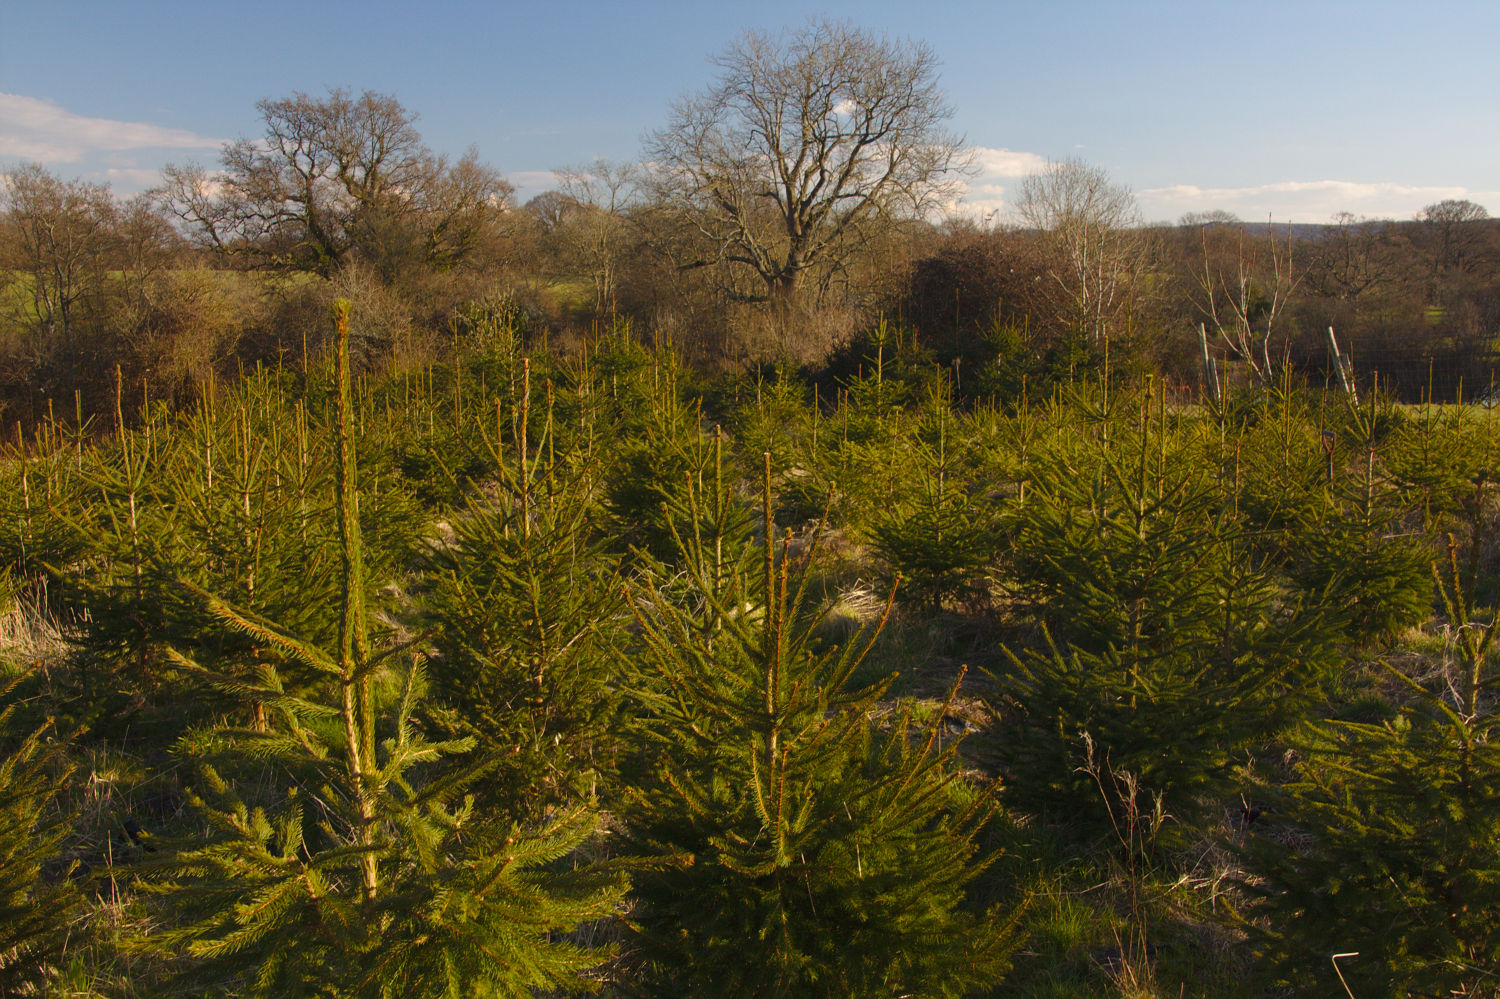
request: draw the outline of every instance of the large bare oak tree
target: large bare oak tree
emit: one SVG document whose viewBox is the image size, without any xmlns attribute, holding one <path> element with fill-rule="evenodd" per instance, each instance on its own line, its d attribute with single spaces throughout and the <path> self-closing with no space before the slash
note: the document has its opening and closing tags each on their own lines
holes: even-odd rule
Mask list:
<svg viewBox="0 0 1500 999">
<path fill-rule="evenodd" d="M 952 113 L 937 82 L 937 60 L 928 46 L 876 36 L 841 23 L 823 21 L 777 36 L 750 31 L 713 61 L 723 71 L 715 84 L 674 104 L 668 125 L 648 138 L 647 149 L 663 194 L 686 211 L 714 253 L 704 264 L 723 262 L 754 275 L 744 297 L 790 307 L 810 274 L 826 279 L 856 253 L 876 222 L 921 214 L 947 199 L 947 182 L 964 164 L 961 141 L 943 129 Z"/>
<path fill-rule="evenodd" d="M 204 243 L 220 251 L 250 255 L 273 265 L 330 274 L 351 258 L 362 259 L 388 279 L 401 268 L 415 264 L 450 267 L 472 252 L 488 224 L 507 204 L 513 189 L 496 171 L 480 163 L 473 150 L 454 163 L 424 147 L 415 126 L 416 116 L 390 95 L 334 89 L 323 99 L 298 92 L 288 99 L 258 102 L 266 132 L 259 140 L 244 139 L 225 146 L 216 174 L 195 166 L 167 168 L 167 200 L 172 209 Z"/>
</svg>

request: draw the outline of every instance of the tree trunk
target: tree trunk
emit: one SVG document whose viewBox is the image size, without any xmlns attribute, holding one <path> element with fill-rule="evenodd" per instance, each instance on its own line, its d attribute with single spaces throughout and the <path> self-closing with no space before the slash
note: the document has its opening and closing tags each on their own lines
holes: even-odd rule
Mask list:
<svg viewBox="0 0 1500 999">
<path fill-rule="evenodd" d="M 768 283 L 769 298 L 779 354 L 789 356 L 795 328 L 800 312 L 798 305 L 798 283 L 799 272 L 795 270 L 785 270 Z"/>
</svg>

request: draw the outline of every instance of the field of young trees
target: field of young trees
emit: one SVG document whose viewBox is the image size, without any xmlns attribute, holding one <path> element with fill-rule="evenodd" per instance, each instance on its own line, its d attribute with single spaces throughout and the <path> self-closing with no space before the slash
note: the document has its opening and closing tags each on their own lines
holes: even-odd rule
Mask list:
<svg viewBox="0 0 1500 999">
<path fill-rule="evenodd" d="M 178 415 L 155 403 L 131 426 L 48 423 L 3 462 L 5 600 L 4 973 L 11 994 L 432 994 L 600 988 L 617 995 L 1329 995 L 1345 978 L 1356 995 L 1490 994 L 1495 966 L 1495 657 L 1497 425 L 1487 409 L 1360 402 L 1291 388 L 1233 393 L 1221 407 L 1171 404 L 1156 387 L 1085 379 L 1001 406 L 953 407 L 946 372 L 899 343 L 873 342 L 864 371 L 831 394 L 791 376 L 701 378 L 617 332 L 571 355 L 531 351 L 497 321 L 465 362 L 350 380 L 346 361 L 255 374 Z"/>
<path fill-rule="evenodd" d="M 261 102 L 264 136 L 226 146 L 217 167 L 171 166 L 158 189 L 130 200 L 30 165 L 4 173 L 0 223 L 0 994 L 82 996 L 1356 996 L 1500 996 L 1499 649 L 1491 649 L 1500 585 L 1500 425 L 1489 402 L 1500 319 L 1500 225 L 1470 202 L 1439 202 L 1409 221 L 1351 219 L 1292 229 L 1213 215 L 1152 227 L 1099 168 L 1056 163 L 1022 185 L 1014 227 L 939 217 L 962 159 L 928 52 L 831 23 L 776 38 L 750 34 L 722 54 L 718 84 L 675 105 L 638 164 L 559 171 L 559 188 L 520 207 L 494 168 L 432 153 L 394 97 L 341 90 Z M 1352 361 L 1345 391 L 1327 357 L 1328 326 Z"/>
</svg>

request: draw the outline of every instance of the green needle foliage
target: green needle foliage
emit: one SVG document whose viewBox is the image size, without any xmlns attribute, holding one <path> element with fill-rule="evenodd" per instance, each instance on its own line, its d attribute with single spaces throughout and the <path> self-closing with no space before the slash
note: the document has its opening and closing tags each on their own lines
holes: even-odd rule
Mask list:
<svg viewBox="0 0 1500 999">
<path fill-rule="evenodd" d="M 556 468 L 549 418 L 534 445 L 528 439 L 529 382 L 523 388 L 511 455 L 494 440 L 492 464 L 500 470 L 496 498 L 477 492 L 454 522 L 454 537 L 431 557 L 433 583 L 428 602 L 434 656 L 430 667 L 437 701 L 431 717 L 442 730 L 475 740 L 476 752 L 500 757 L 480 789 L 482 799 L 515 814 L 541 814 L 564 802 L 592 798 L 601 771 L 612 770 L 618 700 L 613 681 L 614 649 L 623 630 L 623 606 L 613 564 L 595 539 L 599 513 L 590 487 L 592 468 Z"/>
<path fill-rule="evenodd" d="M 487 761 L 469 756 L 472 740 L 428 741 L 412 723 L 426 683 L 419 661 L 399 669 L 400 647 L 377 654 L 370 640 L 349 397 L 347 304 L 340 302 L 338 328 L 338 407 L 335 514 L 339 547 L 337 632 L 325 647 L 200 590 L 205 607 L 228 628 L 252 636 L 321 680 L 304 692 L 287 691 L 274 661 L 259 671 L 259 697 L 278 718 L 268 732 L 220 731 L 212 740 L 226 764 L 202 766 L 202 787 L 189 796 L 214 830 L 207 843 L 184 846 L 163 864 L 167 877 L 149 885 L 161 898 L 163 928 L 138 942 L 143 950 L 178 956 L 167 991 L 205 995 L 318 996 L 530 996 L 534 989 L 578 986 L 604 953 L 568 942 L 564 936 L 582 921 L 608 916 L 624 891 L 621 877 L 609 869 L 576 866 L 569 860 L 596 825 L 588 810 L 578 806 L 526 824 L 480 810 L 466 790 L 486 773 Z M 383 706 L 381 686 L 391 680 L 399 688 L 393 703 Z M 295 587 L 299 581 L 269 574 L 264 584 Z M 196 666 L 178 652 L 181 666 Z"/>
<path fill-rule="evenodd" d="M 878 517 L 870 533 L 872 546 L 885 564 L 890 585 L 901 579 L 900 598 L 920 611 L 937 612 L 950 603 L 966 604 L 981 600 L 986 595 L 989 573 L 999 545 L 998 518 L 987 500 L 975 494 L 975 484 L 964 475 L 951 449 L 952 418 L 945 399 L 934 409 L 935 441 L 920 446 L 914 461 L 921 474 L 917 490 L 900 498 Z"/>
<path fill-rule="evenodd" d="M 301 693 L 318 682 L 318 675 L 249 630 L 229 628 L 180 584 L 184 580 L 242 612 L 277 622 L 282 629 L 322 646 L 335 641 L 340 588 L 338 539 L 329 515 L 329 498 L 335 491 L 335 459 L 310 423 L 305 405 L 286 406 L 279 388 L 263 380 L 247 386 L 231 404 L 218 404 L 211 398 L 182 428 L 157 477 L 158 505 L 175 513 L 163 532 L 167 544 L 156 589 L 170 616 L 171 645 L 195 662 L 212 664 L 212 674 L 189 670 L 177 678 L 195 688 L 206 707 L 246 719 L 248 727 L 265 732 L 273 721 L 266 701 L 256 693 L 263 670 L 274 668 L 282 693 Z M 299 581 L 296 587 L 284 585 L 286 578 Z"/>
<path fill-rule="evenodd" d="M 1372 390 L 1363 404 L 1346 407 L 1340 426 L 1322 435 L 1330 469 L 1325 503 L 1309 512 L 1297 535 L 1291 574 L 1305 590 L 1324 593 L 1343 612 L 1345 634 L 1360 643 L 1389 638 L 1425 619 L 1432 610 L 1430 549 L 1418 519 L 1403 499 L 1403 491 L 1390 481 L 1380 458 L 1399 419 L 1395 407 Z"/>
<path fill-rule="evenodd" d="M 1405 418 L 1394 428 L 1380 454 L 1391 483 L 1400 490 L 1406 506 L 1420 511 L 1429 524 L 1444 516 L 1461 516 L 1471 496 L 1473 482 L 1482 472 L 1492 479 L 1497 478 L 1495 435 L 1497 424 L 1490 409 L 1474 413 L 1466 407 L 1425 405 L 1405 409 Z"/>
<path fill-rule="evenodd" d="M 780 368 L 773 370 L 760 369 L 755 372 L 752 396 L 746 384 L 737 382 L 736 386 L 750 396 L 730 414 L 728 426 L 746 456 L 768 453 L 772 455 L 772 470 L 783 474 L 791 468 L 807 464 L 816 456 L 811 452 L 819 414 L 804 393 L 804 387 L 791 371 Z"/>
<path fill-rule="evenodd" d="M 92 496 L 72 525 L 82 541 L 78 564 L 53 570 L 77 578 L 76 590 L 69 595 L 77 614 L 72 656 L 81 720 L 106 734 L 113 717 L 129 714 L 128 703 L 142 701 L 158 688 L 165 676 L 166 601 L 161 598 L 161 579 L 153 570 L 160 556 L 162 511 L 149 500 L 149 483 L 158 453 L 149 425 L 142 433 L 130 433 L 123 425 L 117 371 L 116 398 L 118 433 L 113 445 L 90 455 L 88 469 L 79 473 Z"/>
<path fill-rule="evenodd" d="M 1337 967 L 1357 997 L 1494 995 L 1500 987 L 1500 922 L 1496 918 L 1500 871 L 1494 845 L 1500 837 L 1500 716 L 1493 697 L 1499 680 L 1491 653 L 1496 621 L 1476 618 L 1473 604 L 1483 532 L 1483 483 L 1475 494 L 1469 565 L 1464 569 L 1450 535 L 1447 560 L 1437 571 L 1438 592 L 1452 637 L 1452 659 L 1440 676 L 1425 683 L 1392 668 L 1410 701 L 1385 722 L 1322 721 L 1310 723 L 1298 741 L 1302 757 L 1295 780 L 1286 789 L 1281 821 L 1302 834 L 1303 846 L 1290 848 L 1271 836 L 1249 835 L 1241 852 L 1254 879 L 1246 886 L 1259 903 L 1254 927 L 1267 954 L 1269 977 L 1309 995 L 1331 995 L 1341 989 L 1330 955 L 1344 954 Z"/>
<path fill-rule="evenodd" d="M 1316 522 L 1328 505 L 1328 488 L 1332 478 L 1326 438 L 1303 396 L 1286 383 L 1260 397 L 1233 397 L 1212 411 L 1218 438 L 1217 461 L 1225 491 L 1233 496 L 1235 509 L 1261 548 L 1279 560 L 1290 561 L 1297 556 L 1306 525 Z"/>
<path fill-rule="evenodd" d="M 455 362 L 340 379 L 304 366 L 251 373 L 178 416 L 117 386 L 115 411 L 85 422 L 81 406 L 4 437 L 0 493 L 0 662 L 25 671 L 15 711 L 0 714 L 0 994 L 39 994 L 107 982 L 128 994 L 377 996 L 574 994 L 848 996 L 1146 993 L 1348 995 L 1460 995 L 1496 994 L 1496 665 L 1495 415 L 1484 407 L 1395 406 L 1369 390 L 1352 402 L 1282 385 L 1203 405 L 1176 405 L 1115 378 L 1070 379 L 1055 357 L 1009 372 L 938 366 L 884 328 L 814 386 L 796 371 L 707 382 L 616 328 L 566 358 L 519 338 L 516 313 L 497 306 L 455 317 Z M 917 712 L 974 713 L 965 705 L 891 704 L 890 681 L 852 686 L 898 656 L 920 656 L 926 677 L 965 641 L 989 642 L 999 688 L 984 743 L 963 744 L 964 765 L 1002 775 L 992 786 L 971 779 Z M 861 614 L 863 581 L 885 575 L 911 615 L 849 637 L 845 613 Z M 1028 921 L 1036 952 L 1001 977 L 1018 937 L 1005 901 L 1018 891 L 1056 900 Z M 944 389 L 962 375 L 1022 392 L 963 413 Z M 69 889 L 68 858 L 93 874 L 94 893 Z M 1431 583 L 1439 538 L 1468 528 Z M 625 923 L 620 959 L 585 942 L 611 938 Z M 994 787 L 1019 816 L 1007 834 Z M 642 872 L 628 902 L 622 870 Z M 956 622 L 923 617 L 982 608 Z"/>
<path fill-rule="evenodd" d="M 81 500 L 82 483 L 70 470 L 76 454 L 48 436 L 40 433 L 28 446 L 17 427 L 17 438 L 12 446 L 0 447 L 0 574 L 18 586 L 48 579 L 48 565 L 59 571 L 73 564 L 83 547 L 82 540 L 64 520 L 54 515 L 55 510 L 74 508 Z M 54 576 L 53 588 L 66 591 Z"/>
<path fill-rule="evenodd" d="M 620 384 L 624 376 L 616 373 L 609 384 L 619 393 L 619 405 L 633 400 L 638 409 L 619 413 L 614 423 L 614 458 L 606 473 L 604 504 L 610 516 L 609 530 L 620 553 L 636 551 L 653 560 L 669 560 L 675 556 L 674 534 L 695 531 L 687 501 L 689 489 L 701 490 L 704 479 L 711 474 L 717 447 L 703 431 L 700 408 L 681 399 L 676 379 L 677 371 L 667 358 L 652 366 L 650 385 L 634 385 L 629 392 Z M 643 381 L 644 370 L 632 371 L 632 381 Z"/>
<path fill-rule="evenodd" d="M 1276 566 L 1245 536 L 1208 463 L 1194 457 L 1199 443 L 1171 425 L 1164 407 L 1134 405 L 1135 428 L 1113 417 L 1093 441 L 1055 450 L 1049 461 L 1039 461 L 1016 518 L 1016 547 L 1023 588 L 1037 594 L 1052 632 L 1045 647 L 1014 653 L 1000 681 L 1019 716 L 1001 747 L 1015 801 L 1107 836 L 1109 813 L 1122 808 L 1082 769 L 1090 745 L 1101 767 L 1136 779 L 1140 791 L 1157 797 L 1171 816 L 1185 823 L 1220 810 L 1246 752 L 1273 736 L 1333 676 L 1336 623 L 1316 601 L 1290 594 Z"/>
<path fill-rule="evenodd" d="M 16 724 L 16 704 L 7 704 L 0 712 L 0 826 L 0 994 L 11 996 L 43 995 L 55 975 L 79 901 L 67 871 L 58 862 L 59 849 L 71 818 L 59 805 L 58 794 L 69 776 L 69 769 L 59 763 L 66 743 L 56 739 L 50 721 L 16 740 L 12 732 Z M 19 680 L 0 690 L 0 698 L 9 699 Z"/>
<path fill-rule="evenodd" d="M 181 583 L 215 594 L 240 610 L 260 616 L 315 642 L 327 644 L 337 635 L 339 543 L 330 512 L 336 472 L 330 405 L 313 414 L 301 400 L 292 403 L 281 380 L 264 374 L 248 380 L 222 402 L 211 389 L 198 412 L 175 421 L 154 419 L 90 452 L 80 474 L 87 500 L 57 515 L 79 538 L 73 563 L 52 568 L 71 583 L 55 588 L 67 610 L 76 707 L 99 737 L 123 737 L 125 731 L 160 725 L 168 742 L 188 726 L 221 713 L 243 714 L 256 729 L 270 724 L 266 706 L 241 682 L 269 664 L 280 669 L 283 682 L 298 690 L 312 679 L 302 667 L 248 633 L 227 631 Z M 370 489 L 360 515 L 366 530 L 382 543 L 364 548 L 372 579 L 388 579 L 408 558 L 420 519 L 398 491 Z M 213 674 L 183 670 L 168 648 L 214 664 Z M 379 462 L 364 463 L 367 482 L 378 478 Z M 275 576 L 299 581 L 300 586 L 266 585 Z"/>
<path fill-rule="evenodd" d="M 651 579 L 631 592 L 643 646 L 633 684 L 644 709 L 647 766 L 625 809 L 630 835 L 640 852 L 663 858 L 664 865 L 639 877 L 633 921 L 639 966 L 637 986 L 643 995 L 867 996 L 960 995 L 995 979 L 1016 943 L 1013 918 L 964 910 L 965 887 L 984 866 L 974 860 L 976 833 L 991 812 L 989 798 L 960 782 L 949 754 L 934 751 L 935 729 L 918 733 L 904 716 L 880 733 L 869 719 L 883 688 L 850 690 L 850 678 L 870 646 L 870 634 L 844 647 L 822 648 L 816 639 L 818 614 L 809 601 L 808 553 L 795 569 L 789 543 L 775 538 L 767 455 L 762 545 L 726 557 L 722 537 L 679 537 L 685 586 L 673 594 Z M 727 490 L 722 480 L 712 483 L 717 497 Z"/>
</svg>

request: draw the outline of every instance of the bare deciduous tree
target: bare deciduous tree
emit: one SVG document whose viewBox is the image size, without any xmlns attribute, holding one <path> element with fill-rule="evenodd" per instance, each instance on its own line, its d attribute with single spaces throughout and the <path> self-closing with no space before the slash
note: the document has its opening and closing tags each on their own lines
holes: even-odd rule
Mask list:
<svg viewBox="0 0 1500 999">
<path fill-rule="evenodd" d="M 107 186 L 75 180 L 65 182 L 35 163 L 18 167 L 0 177 L 3 206 L 0 217 L 7 231 L 0 243 L 0 267 L 27 275 L 24 309 L 26 324 L 42 332 L 56 332 L 67 338 L 75 324 L 75 311 L 91 296 L 100 291 L 108 276 L 111 259 L 120 247 L 117 225 L 121 213 Z"/>
<path fill-rule="evenodd" d="M 627 219 L 625 213 L 634 201 L 638 170 L 634 164 L 617 164 L 598 158 L 587 167 L 566 168 L 555 171 L 562 193 L 570 201 L 571 209 L 565 213 L 563 225 L 569 237 L 568 243 L 576 262 L 592 279 L 595 296 L 595 314 L 604 315 L 615 295 L 618 266 Z"/>
<path fill-rule="evenodd" d="M 1417 221 L 1421 223 L 1421 240 L 1428 259 L 1428 298 L 1436 300 L 1438 287 L 1450 276 L 1461 278 L 1472 268 L 1481 254 L 1485 240 L 1480 224 L 1490 217 L 1483 206 L 1468 200 L 1450 199 L 1425 206 L 1417 215 Z"/>
<path fill-rule="evenodd" d="M 965 165 L 960 141 L 942 128 L 952 114 L 937 83 L 937 59 L 926 45 L 892 41 L 840 23 L 824 21 L 778 36 L 749 32 L 713 61 L 722 71 L 717 84 L 674 105 L 668 126 L 650 137 L 647 147 L 661 195 L 684 208 L 717 254 L 717 260 L 754 274 L 756 291 L 744 297 L 772 301 L 786 314 L 809 275 L 825 276 L 860 249 L 872 224 L 888 218 L 924 214 L 949 195 L 947 179 Z"/>
<path fill-rule="evenodd" d="M 29 396 L 80 394 L 80 400 L 97 401 L 118 366 L 130 382 L 149 381 L 154 399 L 169 394 L 179 369 L 168 370 L 168 355 L 184 354 L 175 317 L 185 313 L 176 272 L 180 240 L 149 194 L 119 201 L 105 185 L 59 178 L 33 163 L 0 174 L 0 275 L 15 278 L 0 296 L 0 395 L 11 385 Z"/>
<path fill-rule="evenodd" d="M 1355 312 L 1363 301 L 1372 298 L 1400 278 L 1400 252 L 1404 246 L 1392 223 L 1381 219 L 1356 218 L 1352 213 L 1342 212 L 1335 215 L 1332 223 L 1323 227 L 1321 238 L 1307 243 L 1309 254 L 1305 271 L 1310 291 L 1321 297 L 1342 302 Z"/>
<path fill-rule="evenodd" d="M 1234 355 L 1246 363 L 1256 380 L 1266 386 L 1274 384 L 1289 347 L 1289 338 L 1278 324 L 1303 278 L 1294 270 L 1292 232 L 1289 225 L 1284 239 L 1279 240 L 1269 223 L 1264 236 L 1250 236 L 1243 227 L 1205 226 L 1201 229 L 1202 265 L 1195 273 L 1190 294 L 1197 311 Z"/>
<path fill-rule="evenodd" d="M 1107 341 L 1128 303 L 1133 284 L 1145 256 L 1146 238 L 1131 190 L 1112 182 L 1105 171 L 1073 159 L 1050 163 L 1044 170 L 1023 179 L 1015 209 L 1023 225 L 1036 231 L 1047 251 L 1050 299 L 1059 318 L 1071 328 L 1099 342 Z"/>
<path fill-rule="evenodd" d="M 415 127 L 416 117 L 393 97 L 368 91 L 356 97 L 338 88 L 320 100 L 300 92 L 285 100 L 263 100 L 257 105 L 266 127 L 263 139 L 233 142 L 224 148 L 217 174 L 196 166 L 166 168 L 168 205 L 204 243 L 222 252 L 250 254 L 273 265 L 329 274 L 355 256 L 374 266 L 385 278 L 413 261 L 444 268 L 459 262 L 473 249 L 491 218 L 504 208 L 513 190 L 496 171 L 480 163 L 472 150 L 454 164 L 425 148 Z"/>
</svg>

